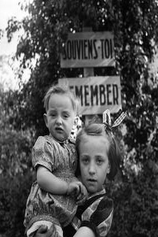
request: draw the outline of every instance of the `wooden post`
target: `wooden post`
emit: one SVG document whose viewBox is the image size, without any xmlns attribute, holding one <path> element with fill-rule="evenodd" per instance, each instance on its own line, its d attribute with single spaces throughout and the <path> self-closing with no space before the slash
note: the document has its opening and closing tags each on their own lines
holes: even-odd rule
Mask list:
<svg viewBox="0 0 158 237">
<path fill-rule="evenodd" d="M 85 78 L 86 77 L 94 76 L 94 68 L 90 67 L 86 67 L 88 68 L 83 68 L 83 72 Z M 95 115 L 85 115 L 85 124 L 88 124 L 90 121 L 94 116 Z M 83 32 L 88 32 L 92 31 L 92 28 L 90 27 L 83 27 L 83 31 L 82 29 Z"/>
</svg>

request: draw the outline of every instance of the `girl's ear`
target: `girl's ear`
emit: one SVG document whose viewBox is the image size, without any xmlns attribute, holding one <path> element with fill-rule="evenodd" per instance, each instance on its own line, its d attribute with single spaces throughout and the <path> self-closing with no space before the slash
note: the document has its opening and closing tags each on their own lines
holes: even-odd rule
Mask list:
<svg viewBox="0 0 158 237">
<path fill-rule="evenodd" d="M 107 170 L 107 174 L 111 173 L 110 172 L 110 165 L 108 164 Z"/>
<path fill-rule="evenodd" d="M 45 123 L 46 127 L 48 127 L 48 125 L 47 114 L 45 113 L 44 112 L 43 116 Z"/>
</svg>

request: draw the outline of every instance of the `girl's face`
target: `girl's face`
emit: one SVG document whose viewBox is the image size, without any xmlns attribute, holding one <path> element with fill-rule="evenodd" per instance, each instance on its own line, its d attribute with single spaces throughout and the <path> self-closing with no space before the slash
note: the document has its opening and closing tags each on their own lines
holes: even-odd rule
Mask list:
<svg viewBox="0 0 158 237">
<path fill-rule="evenodd" d="M 70 135 L 74 122 L 75 116 L 75 112 L 73 109 L 72 103 L 71 100 L 67 94 L 52 94 L 50 98 L 49 103 L 47 114 L 44 114 L 45 123 L 51 134 L 57 141 L 62 142 L 66 140 Z"/>
<path fill-rule="evenodd" d="M 87 190 L 90 194 L 93 194 L 103 189 L 103 185 L 105 181 L 107 173 L 109 173 L 109 162 L 108 157 L 109 143 L 107 139 L 105 137 L 101 136 L 94 136 L 84 135 L 81 140 L 79 147 L 79 162 L 81 175 L 81 179 Z"/>
</svg>

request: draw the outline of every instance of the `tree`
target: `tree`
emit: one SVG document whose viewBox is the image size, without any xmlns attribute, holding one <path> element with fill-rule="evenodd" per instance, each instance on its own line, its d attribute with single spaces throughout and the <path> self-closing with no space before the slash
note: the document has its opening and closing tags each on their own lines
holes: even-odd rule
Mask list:
<svg viewBox="0 0 158 237">
<path fill-rule="evenodd" d="M 155 210 L 157 210 L 157 181 L 156 177 L 157 173 L 157 140 L 158 132 L 157 127 L 158 95 L 158 86 L 156 78 L 149 74 L 149 64 L 152 60 L 158 39 L 158 5 L 156 0 L 140 0 L 136 1 L 132 0 L 119 0 L 115 1 L 111 0 L 79 0 L 72 1 L 68 0 L 48 0 L 44 1 L 40 0 L 35 0 L 25 8 L 31 14 L 21 22 L 17 22 L 14 18 L 9 21 L 7 30 L 9 39 L 12 35 L 12 33 L 18 29 L 23 28 L 25 33 L 21 38 L 17 48 L 17 56 L 21 62 L 21 68 L 29 67 L 32 72 L 28 83 L 24 85 L 22 90 L 18 92 L 17 109 L 16 115 L 13 119 L 14 128 L 18 129 L 35 127 L 37 135 L 46 132 L 43 120 L 43 105 L 42 101 L 44 93 L 51 83 L 57 83 L 57 79 L 64 76 L 68 77 L 72 76 L 75 77 L 84 72 L 80 69 L 75 70 L 71 69 L 60 69 L 60 53 L 62 49 L 61 45 L 66 39 L 68 32 L 81 32 L 83 27 L 91 27 L 95 31 L 113 31 L 115 39 L 116 68 L 112 70 L 112 73 L 119 73 L 121 76 L 123 108 L 128 111 L 128 118 L 126 121 L 127 132 L 124 137 L 124 142 L 126 146 L 124 159 L 122 162 L 122 180 L 117 189 L 114 185 L 113 191 L 115 199 L 117 213 L 114 219 L 114 226 L 111 233 L 112 236 L 130 237 L 138 232 L 146 234 L 149 236 L 156 237 L 158 232 L 157 225 L 157 218 Z M 109 70 L 99 68 L 95 70 L 95 75 L 105 75 Z M 32 60 L 36 60 L 36 64 L 35 69 L 31 67 Z M 135 216 L 141 217 L 141 221 L 135 221 Z M 14 122 L 15 118 L 20 122 L 18 124 Z"/>
<path fill-rule="evenodd" d="M 26 201 L 28 194 L 33 178 L 32 166 L 31 161 L 31 150 L 33 139 L 33 131 L 25 130 L 16 131 L 14 128 L 14 124 L 12 120 L 16 113 L 16 103 L 13 102 L 16 101 L 16 93 L 10 90 L 5 92 L 2 88 L 0 91 L 0 224 L 0 235 L 7 236 L 24 236 L 24 228 L 22 223 L 24 216 L 25 207 Z"/>
</svg>

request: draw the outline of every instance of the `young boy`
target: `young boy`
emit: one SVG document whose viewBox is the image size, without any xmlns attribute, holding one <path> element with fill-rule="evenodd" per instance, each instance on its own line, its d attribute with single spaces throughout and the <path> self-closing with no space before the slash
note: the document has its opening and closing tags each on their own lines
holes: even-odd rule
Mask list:
<svg viewBox="0 0 158 237">
<path fill-rule="evenodd" d="M 37 180 L 32 185 L 30 194 L 27 201 L 24 224 L 26 228 L 26 233 L 28 237 L 32 237 L 41 225 L 46 225 L 49 229 L 52 224 L 54 233 L 58 237 L 63 237 L 63 227 L 67 226 L 72 220 L 76 212 L 78 203 L 83 200 L 87 193 L 86 189 L 81 182 L 77 179 L 75 175 L 77 160 L 75 146 L 69 139 L 76 115 L 77 107 L 77 103 L 73 94 L 68 87 L 56 85 L 51 87 L 47 92 L 44 98 L 44 106 L 46 111 L 44 115 L 45 123 L 50 135 L 39 136 L 33 148 L 32 161 L 34 167 L 36 171 Z"/>
</svg>

